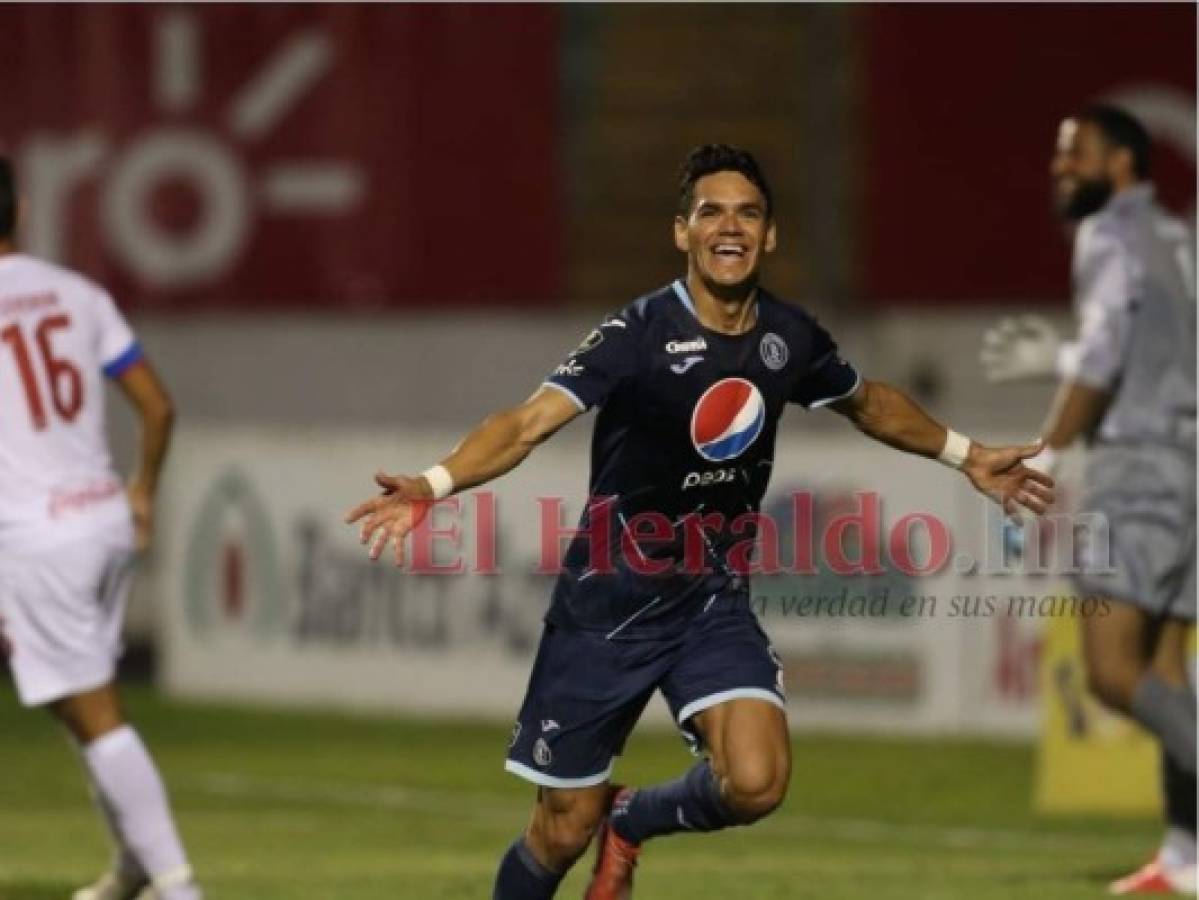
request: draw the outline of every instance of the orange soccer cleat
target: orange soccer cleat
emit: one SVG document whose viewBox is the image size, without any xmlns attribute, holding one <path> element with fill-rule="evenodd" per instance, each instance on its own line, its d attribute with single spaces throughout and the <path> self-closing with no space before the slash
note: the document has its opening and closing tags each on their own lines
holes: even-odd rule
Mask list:
<svg viewBox="0 0 1199 900">
<path fill-rule="evenodd" d="M 1115 895 L 1150 894 L 1187 894 L 1194 895 L 1196 891 L 1196 873 L 1194 865 L 1174 867 L 1165 867 L 1160 854 L 1132 874 L 1111 883 L 1109 893 Z"/>
<path fill-rule="evenodd" d="M 609 816 L 605 820 L 598 835 L 596 860 L 591 881 L 584 896 L 584 900 L 629 900 L 632 896 L 632 886 L 634 873 L 641 850 L 640 846 L 626 840 L 616 833 Z M 631 788 L 615 785 L 613 790 L 611 809 L 628 802 L 634 792 Z"/>
</svg>

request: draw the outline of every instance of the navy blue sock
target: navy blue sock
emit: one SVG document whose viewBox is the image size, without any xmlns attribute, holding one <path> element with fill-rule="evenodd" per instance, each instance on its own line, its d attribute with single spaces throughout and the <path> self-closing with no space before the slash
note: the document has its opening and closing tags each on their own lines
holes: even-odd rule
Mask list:
<svg viewBox="0 0 1199 900">
<path fill-rule="evenodd" d="M 719 782 L 707 760 L 695 766 L 677 780 L 653 787 L 637 790 L 627 802 L 614 808 L 612 814 L 612 826 L 620 837 L 638 845 L 651 837 L 684 831 L 705 832 L 715 831 L 736 823 L 720 793 Z"/>
<path fill-rule="evenodd" d="M 1163 766 L 1163 786 L 1165 797 L 1166 824 L 1177 827 L 1194 834 L 1196 830 L 1196 776 L 1182 770 L 1164 750 L 1162 754 Z"/>
<path fill-rule="evenodd" d="M 492 900 L 548 900 L 553 897 L 564 873 L 555 873 L 543 866 L 534 856 L 522 836 L 511 845 L 501 862 L 497 876 Z"/>
</svg>

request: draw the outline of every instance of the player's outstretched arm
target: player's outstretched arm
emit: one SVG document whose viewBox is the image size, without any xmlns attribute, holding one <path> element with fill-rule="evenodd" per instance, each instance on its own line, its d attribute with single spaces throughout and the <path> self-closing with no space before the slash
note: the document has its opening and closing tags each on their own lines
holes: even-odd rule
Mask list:
<svg viewBox="0 0 1199 900">
<path fill-rule="evenodd" d="M 561 391 L 543 387 L 521 405 L 492 414 L 468 435 L 445 460 L 418 476 L 376 474 L 375 480 L 384 493 L 356 506 L 344 517 L 347 523 L 360 522 L 360 541 L 369 547 L 370 559 L 378 559 L 389 541 L 394 541 L 396 565 L 403 563 L 403 539 L 424 517 L 432 501 L 480 485 L 503 475 L 523 461 L 535 447 L 580 413 L 579 407 Z"/>
<path fill-rule="evenodd" d="M 1047 446 L 1054 449 L 1064 449 L 1080 436 L 1095 430 L 1111 399 L 1108 391 L 1077 381 L 1064 381 L 1060 387 L 1054 403 L 1049 413 L 1042 432 Z"/>
<path fill-rule="evenodd" d="M 154 504 L 160 476 L 174 423 L 174 408 L 170 395 L 149 362 L 142 359 L 116 377 L 117 383 L 138 414 L 140 426 L 139 457 L 137 466 L 128 484 L 127 491 L 134 521 L 138 550 L 148 547 L 152 535 Z"/>
<path fill-rule="evenodd" d="M 908 396 L 892 386 L 879 382 L 864 380 L 852 395 L 831 405 L 832 409 L 845 416 L 863 433 L 892 447 L 941 461 L 961 470 L 978 490 L 999 503 L 1008 515 L 1015 515 L 1021 506 L 1036 514 L 1042 514 L 1054 501 L 1054 483 L 1051 477 L 1028 466 L 1023 462 L 1042 451 L 1041 440 L 1028 445 L 991 448 L 969 440 L 941 425 Z"/>
</svg>

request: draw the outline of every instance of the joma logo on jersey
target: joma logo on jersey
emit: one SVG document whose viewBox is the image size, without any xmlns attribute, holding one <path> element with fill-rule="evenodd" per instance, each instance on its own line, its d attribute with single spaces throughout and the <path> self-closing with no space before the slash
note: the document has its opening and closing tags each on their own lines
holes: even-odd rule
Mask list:
<svg viewBox="0 0 1199 900">
<path fill-rule="evenodd" d="M 766 410 L 763 399 L 757 387 L 745 378 L 724 378 L 707 389 L 697 402 L 692 414 L 690 430 L 694 448 L 703 458 L 713 462 L 725 462 L 740 456 L 759 436 L 764 426 Z"/>
<path fill-rule="evenodd" d="M 670 366 L 671 371 L 679 375 L 683 375 L 695 365 L 703 361 L 703 356 L 688 356 L 683 360 Z"/>
<path fill-rule="evenodd" d="M 707 350 L 707 345 L 703 336 L 687 341 L 676 341 L 672 340 L 665 345 L 666 352 L 675 354 L 701 352 Z"/>
</svg>

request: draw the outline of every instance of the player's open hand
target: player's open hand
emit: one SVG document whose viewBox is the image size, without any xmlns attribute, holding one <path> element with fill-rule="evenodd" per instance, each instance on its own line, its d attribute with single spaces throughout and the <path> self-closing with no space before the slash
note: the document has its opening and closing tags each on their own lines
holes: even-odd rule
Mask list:
<svg viewBox="0 0 1199 900">
<path fill-rule="evenodd" d="M 384 493 L 356 506 L 346 514 L 345 521 L 350 524 L 361 522 L 359 535 L 361 543 L 368 546 L 369 559 L 378 560 L 390 541 L 394 541 L 395 564 L 402 565 L 404 558 L 403 544 L 405 536 L 423 520 L 433 501 L 432 489 L 424 478 L 399 475 L 392 476 L 379 472 L 374 479 Z"/>
<path fill-rule="evenodd" d="M 1055 482 L 1051 476 L 1025 464 L 1025 460 L 1035 457 L 1043 448 L 1042 442 L 1038 441 L 1027 445 L 991 448 L 973 442 L 962 469 L 975 488 L 1000 504 L 1008 516 L 1017 517 L 1021 507 L 1037 515 L 1043 514 L 1055 500 Z"/>
</svg>

